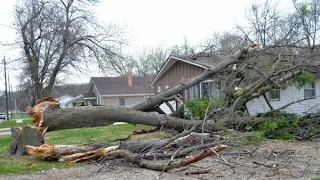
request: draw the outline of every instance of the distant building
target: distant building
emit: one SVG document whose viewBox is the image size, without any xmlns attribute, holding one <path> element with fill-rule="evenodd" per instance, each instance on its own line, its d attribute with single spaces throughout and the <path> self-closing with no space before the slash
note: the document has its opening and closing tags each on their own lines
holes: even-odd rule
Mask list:
<svg viewBox="0 0 320 180">
<path fill-rule="evenodd" d="M 69 101 L 73 99 L 74 99 L 74 97 L 67 95 L 63 95 L 65 96 L 61 96 L 56 99 L 58 99 L 60 103 L 60 107 L 63 108 L 70 108 L 73 106 L 67 103 L 69 102 Z"/>
<path fill-rule="evenodd" d="M 136 104 L 142 101 L 146 98 L 154 95 L 152 88 L 150 88 L 150 83 L 152 79 L 151 77 L 133 77 L 130 71 L 126 77 L 91 77 L 89 85 L 89 91 L 83 98 L 94 105 L 118 106 L 128 106 Z"/>
</svg>

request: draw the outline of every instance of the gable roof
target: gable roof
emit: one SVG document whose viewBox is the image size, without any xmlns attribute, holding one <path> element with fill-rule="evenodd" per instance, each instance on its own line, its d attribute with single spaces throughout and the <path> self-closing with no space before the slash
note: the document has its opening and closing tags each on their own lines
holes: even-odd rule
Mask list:
<svg viewBox="0 0 320 180">
<path fill-rule="evenodd" d="M 209 69 L 213 67 L 218 63 L 221 62 L 221 59 L 217 58 L 209 57 L 209 55 L 205 53 L 201 53 L 194 55 L 190 56 L 186 55 L 182 56 L 175 56 L 171 55 L 169 56 L 164 64 L 161 68 L 159 72 L 153 80 L 151 84 L 153 85 L 156 81 L 178 61 L 179 61 L 193 65 L 205 69 Z"/>
<path fill-rule="evenodd" d="M 152 79 L 152 77 L 132 77 L 133 86 L 128 86 L 128 80 L 126 76 L 124 77 L 91 77 L 90 83 L 90 87 L 94 84 L 97 89 L 97 90 L 101 96 L 115 96 L 119 95 L 123 96 L 128 95 L 126 96 L 144 95 L 149 94 L 152 92 L 150 87 L 149 85 Z"/>
</svg>

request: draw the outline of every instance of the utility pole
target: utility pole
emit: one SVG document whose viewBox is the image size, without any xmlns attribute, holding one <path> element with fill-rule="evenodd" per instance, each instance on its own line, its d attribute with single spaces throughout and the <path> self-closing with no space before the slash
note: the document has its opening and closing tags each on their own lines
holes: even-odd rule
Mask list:
<svg viewBox="0 0 320 180">
<path fill-rule="evenodd" d="M 6 64 L 5 55 L 3 61 L 4 66 L 4 70 L 5 84 L 5 89 L 6 103 L 6 111 L 7 121 L 9 121 L 9 117 L 8 102 L 8 98 L 7 83 L 7 77 L 6 68 Z"/>
<path fill-rule="evenodd" d="M 8 90 L 9 88 L 8 95 L 8 108 L 9 112 L 8 116 L 9 114 L 11 118 L 12 116 L 12 111 L 11 108 L 12 110 L 11 105 L 12 103 L 11 98 L 11 94 L 12 88 L 11 90 L 10 76 L 8 72 Z"/>
</svg>

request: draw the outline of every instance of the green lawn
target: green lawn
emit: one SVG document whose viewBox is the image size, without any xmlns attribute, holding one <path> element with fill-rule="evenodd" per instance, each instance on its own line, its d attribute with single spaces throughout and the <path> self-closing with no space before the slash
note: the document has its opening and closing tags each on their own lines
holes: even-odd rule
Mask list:
<svg viewBox="0 0 320 180">
<path fill-rule="evenodd" d="M 136 125 L 124 124 L 122 125 L 113 125 L 100 127 L 90 128 L 84 128 L 65 130 L 50 132 L 46 133 L 45 140 L 46 143 L 55 144 L 84 144 L 98 142 L 106 142 L 126 137 L 132 134 L 132 131 L 136 129 L 147 129 L 151 126 L 141 125 Z M 0 170 L 0 174 L 17 173 L 21 173 L 28 172 L 37 171 L 55 168 L 67 168 L 72 167 L 81 166 L 81 164 L 72 164 L 61 162 L 47 162 L 42 160 L 38 158 L 24 157 L 9 157 L 2 155 L 6 153 L 11 143 L 11 136 L 0 136 L 0 154 L 3 156 L 0 156 L 0 162 L 1 166 Z M 156 132 L 146 135 L 135 135 L 131 137 L 132 140 L 139 139 L 148 139 L 155 138 L 168 137 L 171 135 L 163 132 Z"/>
<path fill-rule="evenodd" d="M 27 126 L 28 124 L 32 125 L 32 121 L 31 123 L 32 119 L 30 118 L 23 118 L 23 123 L 16 123 L 16 120 L 18 119 L 12 119 L 8 121 L 4 121 L 1 123 L 0 124 L 0 128 L 8 128 L 12 126 L 19 127 L 23 126 Z"/>
</svg>

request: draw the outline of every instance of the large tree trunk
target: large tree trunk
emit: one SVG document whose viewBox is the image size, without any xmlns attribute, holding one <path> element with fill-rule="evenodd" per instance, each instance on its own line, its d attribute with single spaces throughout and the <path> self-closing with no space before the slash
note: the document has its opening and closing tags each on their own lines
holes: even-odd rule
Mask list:
<svg viewBox="0 0 320 180">
<path fill-rule="evenodd" d="M 41 128 L 48 128 L 47 131 L 55 131 L 60 130 L 87 127 L 93 127 L 100 126 L 109 125 L 115 122 L 126 122 L 132 124 L 142 124 L 161 127 L 165 127 L 170 129 L 174 129 L 180 132 L 186 129 L 189 129 L 194 126 L 198 126 L 202 124 L 202 121 L 194 120 L 187 120 L 170 116 L 153 113 L 149 113 L 137 111 L 128 108 L 118 107 L 96 106 L 91 107 L 89 106 L 82 107 L 67 109 L 51 109 L 46 111 L 43 115 L 43 121 L 39 123 Z M 253 117 L 249 117 L 227 116 L 221 118 L 217 122 L 213 120 L 207 120 L 205 126 L 205 131 L 213 131 L 222 130 L 230 128 L 233 128 L 241 123 L 244 126 L 251 123 L 263 121 L 266 118 Z M 200 126 L 195 131 L 201 132 Z"/>
<path fill-rule="evenodd" d="M 42 128 L 48 128 L 47 132 L 48 131 L 53 131 L 65 129 L 100 126 L 109 125 L 115 122 L 126 122 L 132 124 L 142 124 L 154 126 L 161 126 L 177 130 L 178 131 L 182 131 L 195 125 L 201 124 L 201 121 L 186 120 L 165 115 L 158 114 L 154 113 L 149 113 L 137 111 L 127 108 L 119 107 L 97 106 L 84 106 L 82 107 L 67 109 L 53 109 L 46 111 L 43 116 L 43 120 L 44 121 L 40 122 Z M 211 130 L 215 128 L 207 127 Z M 212 122 L 209 120 L 208 124 Z"/>
</svg>

